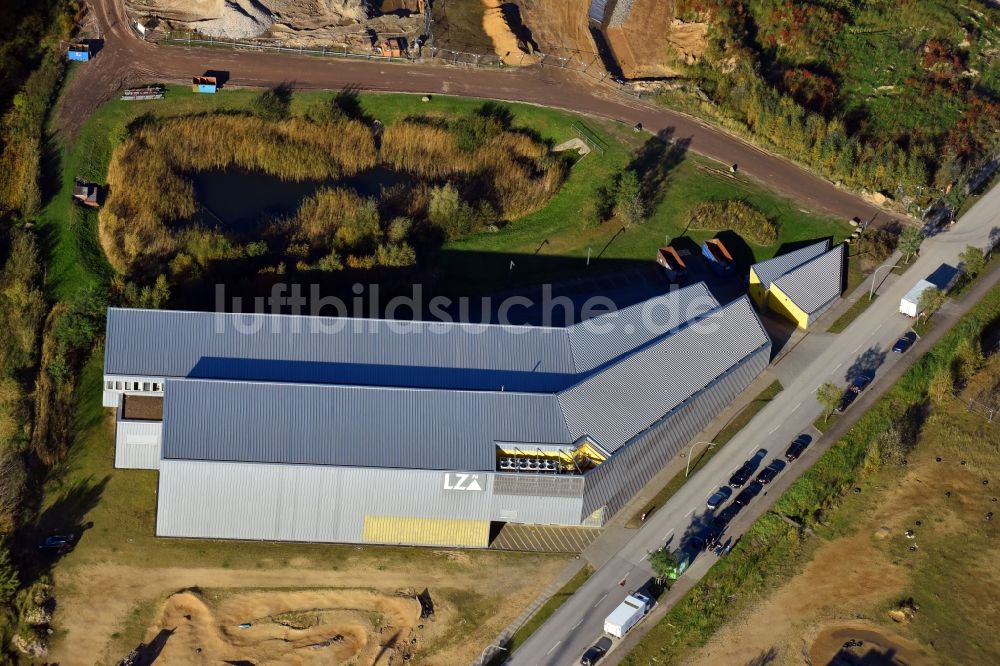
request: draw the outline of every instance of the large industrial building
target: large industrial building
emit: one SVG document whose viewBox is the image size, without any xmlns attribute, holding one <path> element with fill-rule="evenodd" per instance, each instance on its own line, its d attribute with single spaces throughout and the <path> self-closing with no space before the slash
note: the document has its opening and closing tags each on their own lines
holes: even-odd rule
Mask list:
<svg viewBox="0 0 1000 666">
<path fill-rule="evenodd" d="M 492 527 L 505 523 L 599 527 L 767 366 L 772 345 L 747 297 L 721 306 L 701 283 L 563 328 L 118 309 L 108 310 L 103 403 L 117 412 L 115 467 L 159 469 L 156 532 L 159 536 L 487 547 Z"/>
</svg>

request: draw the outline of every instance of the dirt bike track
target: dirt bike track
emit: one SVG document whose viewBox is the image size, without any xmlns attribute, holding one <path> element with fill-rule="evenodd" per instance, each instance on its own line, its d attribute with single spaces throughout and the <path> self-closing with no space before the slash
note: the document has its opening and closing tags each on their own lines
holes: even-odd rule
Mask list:
<svg viewBox="0 0 1000 666">
<path fill-rule="evenodd" d="M 159 46 L 145 41 L 129 23 L 120 0 L 91 0 L 88 5 L 105 41 L 94 59 L 78 69 L 62 97 L 56 123 L 59 132 L 72 136 L 95 109 L 123 87 L 148 81 L 188 83 L 192 77 L 212 70 L 230 73 L 226 86 L 270 86 L 285 83 L 297 89 L 320 89 L 443 94 L 532 103 L 625 122 L 672 138 L 690 140 L 690 150 L 728 164 L 739 164 L 739 169 L 802 206 L 847 219 L 857 216 L 881 225 L 906 216 L 883 209 L 786 160 L 756 148 L 738 138 L 688 116 L 608 89 L 578 74 L 556 67 L 511 68 L 504 70 L 354 60 L 195 47 Z"/>
</svg>

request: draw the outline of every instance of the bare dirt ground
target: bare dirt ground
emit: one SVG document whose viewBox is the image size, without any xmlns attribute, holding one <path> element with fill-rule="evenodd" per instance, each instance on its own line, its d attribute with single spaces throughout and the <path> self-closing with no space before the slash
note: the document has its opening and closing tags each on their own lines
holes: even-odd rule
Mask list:
<svg viewBox="0 0 1000 666">
<path fill-rule="evenodd" d="M 534 46 L 529 44 L 523 39 L 519 39 L 514 30 L 522 26 L 511 26 L 508 17 L 505 13 L 504 3 L 500 0 L 481 0 L 484 7 L 483 20 L 483 29 L 492 41 L 495 53 L 503 59 L 506 64 L 516 66 L 528 66 L 537 64 L 538 59 L 533 52 Z"/>
<path fill-rule="evenodd" d="M 156 663 L 171 664 L 212 663 L 241 660 L 264 663 L 280 660 L 306 664 L 341 663 L 351 661 L 368 664 L 399 663 L 417 647 L 421 628 L 421 607 L 412 590 L 389 596 L 365 590 L 266 591 L 232 594 L 216 604 L 211 601 L 211 592 L 184 591 L 173 594 L 165 601 L 157 622 L 146 635 L 150 642 L 162 631 L 169 632 L 169 637 Z"/>
<path fill-rule="evenodd" d="M 400 655 L 413 652 L 413 663 L 441 665 L 468 663 L 539 593 L 533 580 L 552 580 L 564 562 L 557 558 L 532 563 L 532 576 L 519 576 L 514 562 L 494 568 L 491 577 L 463 566 L 464 552 L 440 551 L 441 566 L 380 570 L 374 566 L 354 566 L 334 571 L 311 569 L 309 560 L 297 559 L 286 569 L 149 568 L 103 563 L 56 569 L 56 582 L 61 592 L 55 621 L 63 633 L 52 645 L 51 659 L 65 666 L 113 663 L 131 649 L 129 622 L 140 624 L 130 632 L 148 643 L 163 629 L 172 630 L 161 653 L 162 664 L 217 663 L 223 660 L 250 660 L 256 663 L 339 663 L 344 660 L 359 664 L 398 663 Z M 427 588 L 436 608 L 432 619 L 420 621 L 420 606 L 411 596 Z M 290 615 L 299 629 L 284 627 L 274 620 Z M 339 634 L 344 637 L 324 648 L 309 647 L 335 638 Z M 244 622 L 252 623 L 250 630 L 237 629 Z"/>
<path fill-rule="evenodd" d="M 587 15 L 590 0 L 520 0 L 516 3 L 520 8 L 522 19 L 542 53 L 566 57 L 573 56 L 584 63 L 596 59 L 597 49 L 589 30 Z"/>
<path fill-rule="evenodd" d="M 932 666 L 936 663 L 924 649 L 914 642 L 901 637 L 890 631 L 870 624 L 855 622 L 843 624 L 834 624 L 822 630 L 807 650 L 813 663 L 831 666 L 849 666 L 856 660 L 865 663 L 882 664 L 885 655 L 893 655 L 895 662 L 909 666 Z M 852 640 L 859 641 L 863 644 L 850 648 L 844 648 L 845 643 Z"/>
<path fill-rule="evenodd" d="M 657 0 L 635 0 L 631 14 L 622 26 L 607 29 L 606 34 L 624 75 L 629 78 L 654 78 L 674 76 L 680 73 L 676 64 L 680 62 L 689 64 L 702 55 L 707 45 L 707 23 L 681 21 L 674 17 L 669 6 Z"/>
</svg>

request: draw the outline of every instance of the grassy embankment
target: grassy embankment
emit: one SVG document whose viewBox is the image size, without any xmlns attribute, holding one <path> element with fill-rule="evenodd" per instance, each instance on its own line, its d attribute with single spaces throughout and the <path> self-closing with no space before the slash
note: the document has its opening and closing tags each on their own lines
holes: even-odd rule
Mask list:
<svg viewBox="0 0 1000 666">
<path fill-rule="evenodd" d="M 954 367 L 964 341 L 977 340 L 1000 319 L 1000 291 L 994 290 L 904 374 L 898 383 L 802 477 L 793 484 L 772 510 L 753 524 L 727 558 L 722 560 L 660 621 L 626 659 L 624 664 L 675 663 L 707 641 L 721 626 L 753 606 L 762 593 L 801 570 L 822 539 L 843 535 L 849 528 L 862 500 L 848 493 L 854 486 L 872 487 L 904 474 L 907 468 L 883 463 L 884 433 L 891 430 L 912 432 L 913 423 L 919 423 L 935 376 Z M 964 439 L 941 443 L 957 455 L 966 446 L 981 446 L 991 440 Z M 789 516 L 821 538 L 815 540 L 777 515 Z M 946 587 L 946 576 L 938 578 L 934 584 Z M 913 577 L 914 585 L 920 585 L 919 576 Z M 933 431 L 929 430 L 922 435 L 927 439 Z M 963 558 L 957 555 L 953 565 Z"/>
<path fill-rule="evenodd" d="M 718 451 L 744 427 L 771 401 L 783 390 L 781 383 L 775 380 L 729 421 L 712 440 L 716 446 L 703 449 L 691 464 L 690 473 L 694 473 L 710 461 Z M 662 506 L 682 487 L 690 476 L 678 473 L 648 502 L 629 519 L 625 527 L 636 528 L 641 525 L 643 515 L 648 515 Z"/>
</svg>

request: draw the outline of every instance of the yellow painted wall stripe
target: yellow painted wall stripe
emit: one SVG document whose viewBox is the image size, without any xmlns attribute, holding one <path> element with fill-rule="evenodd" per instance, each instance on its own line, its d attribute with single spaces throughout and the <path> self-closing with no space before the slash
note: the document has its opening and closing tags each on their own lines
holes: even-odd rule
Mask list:
<svg viewBox="0 0 1000 666">
<path fill-rule="evenodd" d="M 776 285 L 773 283 L 770 290 L 772 297 L 769 301 L 769 308 L 774 311 L 790 319 L 796 323 L 798 327 L 805 329 L 808 325 L 809 321 L 809 315 L 802 310 Z"/>
<path fill-rule="evenodd" d="M 367 515 L 364 519 L 362 540 L 370 543 L 468 547 L 483 548 L 488 546 L 490 522 L 464 519 L 447 519 Z"/>
</svg>

